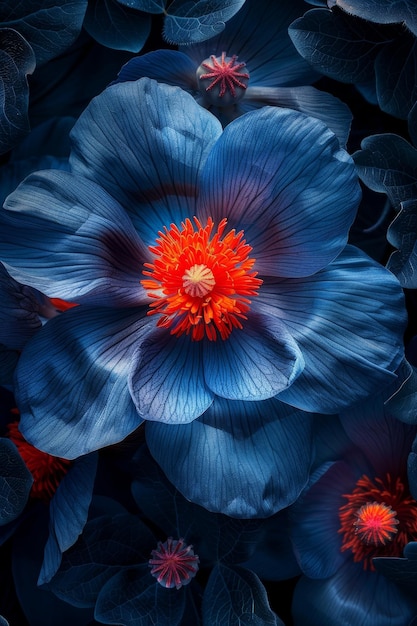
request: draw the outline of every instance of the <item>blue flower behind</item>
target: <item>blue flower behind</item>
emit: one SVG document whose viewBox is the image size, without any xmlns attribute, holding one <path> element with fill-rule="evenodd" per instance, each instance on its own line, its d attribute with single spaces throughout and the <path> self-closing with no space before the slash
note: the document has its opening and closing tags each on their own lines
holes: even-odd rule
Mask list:
<svg viewBox="0 0 417 626">
<path fill-rule="evenodd" d="M 247 114 L 222 129 L 219 121 L 180 89 L 145 79 L 112 86 L 91 102 L 72 130 L 71 172 L 47 170 L 30 175 L 6 201 L 1 217 L 2 237 L 0 254 L 13 277 L 52 296 L 80 304 L 47 323 L 26 346 L 19 361 L 16 386 L 23 435 L 35 446 L 68 459 L 123 439 L 145 419 L 171 424 L 187 424 L 204 414 L 217 395 L 231 401 L 261 401 L 273 397 L 306 411 L 334 413 L 392 380 L 403 357 L 402 333 L 406 322 L 402 291 L 396 278 L 360 251 L 345 245 L 361 194 L 353 162 L 324 123 L 298 112 L 268 106 Z"/>
<path fill-rule="evenodd" d="M 246 0 L 245 4 L 226 25 L 222 33 L 198 44 L 183 46 L 180 51 L 170 50 L 156 50 L 130 60 L 119 73 L 117 82 L 148 77 L 170 85 L 178 85 L 193 95 L 201 106 L 209 109 L 224 125 L 246 112 L 268 105 L 291 108 L 316 117 L 324 121 L 337 135 L 342 145 L 346 143 L 350 129 L 351 115 L 347 106 L 335 97 L 310 86 L 321 76 L 297 53 L 288 35 L 288 28 L 292 21 L 304 13 L 306 4 L 300 0 Z"/>
<path fill-rule="evenodd" d="M 309 487 L 289 510 L 289 526 L 296 556 L 304 575 L 297 584 L 293 602 L 294 622 L 296 626 L 354 624 L 361 626 L 407 626 L 417 610 L 417 604 L 414 598 L 375 569 L 373 559 L 377 557 L 401 557 L 406 544 L 417 539 L 417 503 L 411 494 L 407 474 L 407 461 L 416 432 L 416 428 L 391 417 L 384 407 L 385 394 L 380 394 L 341 413 L 342 434 L 337 434 L 337 429 L 330 433 L 326 430 L 325 442 L 334 444 L 334 451 L 341 447 L 341 451 L 319 466 L 312 475 Z M 345 442 L 340 446 L 344 432 Z"/>
</svg>

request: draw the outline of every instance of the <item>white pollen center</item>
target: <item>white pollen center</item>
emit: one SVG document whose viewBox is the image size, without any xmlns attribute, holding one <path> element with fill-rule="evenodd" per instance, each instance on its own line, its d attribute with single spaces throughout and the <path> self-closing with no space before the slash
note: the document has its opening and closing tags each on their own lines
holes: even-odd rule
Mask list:
<svg viewBox="0 0 417 626">
<path fill-rule="evenodd" d="M 210 293 L 215 285 L 215 278 L 210 268 L 203 264 L 196 264 L 184 272 L 186 273 L 182 276 L 184 292 L 191 296 L 203 298 L 209 293 Z"/>
</svg>

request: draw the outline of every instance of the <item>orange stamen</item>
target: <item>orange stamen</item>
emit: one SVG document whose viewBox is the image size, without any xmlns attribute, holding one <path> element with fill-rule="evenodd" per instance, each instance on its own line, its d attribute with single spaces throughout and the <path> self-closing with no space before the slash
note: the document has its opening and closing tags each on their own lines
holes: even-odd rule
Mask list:
<svg viewBox="0 0 417 626">
<path fill-rule="evenodd" d="M 242 328 L 241 319 L 247 319 L 246 314 L 249 310 L 251 301 L 247 296 L 256 296 L 262 281 L 252 269 L 255 262 L 249 255 L 252 249 L 243 238 L 243 231 L 237 233 L 233 229 L 224 235 L 227 219 L 222 219 L 213 235 L 214 223 L 210 217 L 206 225 L 202 225 L 198 219 L 194 217 L 195 227 L 188 217 L 181 225 L 181 229 L 174 224 L 160 232 L 155 246 L 148 247 L 156 258 L 154 263 L 145 263 L 144 275 L 151 278 L 140 281 L 152 300 L 148 314 L 161 314 L 157 326 L 171 329 L 171 335 L 191 334 L 192 340 L 201 340 L 205 336 L 210 340 L 216 340 L 218 335 L 224 340 L 228 338 L 234 328 Z"/>
<path fill-rule="evenodd" d="M 67 472 L 72 463 L 71 461 L 54 456 L 39 450 L 26 441 L 18 428 L 18 421 L 14 421 L 7 424 L 8 436 L 16 446 L 20 455 L 33 477 L 33 482 L 30 496 L 34 499 L 40 499 L 48 502 L 53 496 L 62 479 Z"/>
<path fill-rule="evenodd" d="M 402 556 L 403 550 L 406 544 L 417 539 L 417 504 L 408 491 L 399 477 L 394 481 L 388 473 L 385 481 L 377 478 L 373 481 L 367 476 L 361 476 L 352 492 L 343 496 L 348 502 L 339 508 L 339 517 L 341 525 L 339 531 L 343 536 L 342 551 L 351 550 L 354 562 L 363 562 L 364 569 L 374 570 L 372 558 L 380 556 Z"/>
</svg>

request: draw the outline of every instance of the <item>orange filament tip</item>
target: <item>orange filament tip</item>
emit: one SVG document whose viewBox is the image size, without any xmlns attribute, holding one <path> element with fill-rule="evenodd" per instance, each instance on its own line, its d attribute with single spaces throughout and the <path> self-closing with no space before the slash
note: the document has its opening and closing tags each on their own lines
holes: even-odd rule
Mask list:
<svg viewBox="0 0 417 626">
<path fill-rule="evenodd" d="M 368 544 L 378 545 L 382 545 L 391 540 L 393 536 L 397 531 L 398 520 L 396 518 L 396 511 L 393 511 L 391 507 L 387 506 L 383 503 L 373 502 L 368 502 L 357 511 L 357 518 L 354 524 L 357 533 L 362 541 Z"/>
<path fill-rule="evenodd" d="M 352 553 L 353 561 L 362 562 L 364 569 L 375 570 L 372 558 L 383 556 L 398 557 L 402 556 L 404 547 L 408 542 L 417 540 L 417 504 L 409 492 L 407 486 L 400 477 L 394 479 L 388 473 L 384 479 L 376 478 L 372 481 L 366 474 L 358 480 L 352 492 L 343 496 L 348 501 L 340 507 L 339 512 L 340 525 L 339 532 L 343 538 L 341 552 L 348 550 Z"/>
<path fill-rule="evenodd" d="M 224 234 L 227 220 L 223 218 L 214 232 L 214 221 L 209 217 L 205 226 L 198 219 L 194 217 L 194 225 L 189 218 L 178 227 L 173 224 L 160 233 L 155 245 L 149 247 L 150 252 L 155 256 L 154 262 L 145 264 L 144 275 L 148 277 L 140 282 L 152 300 L 148 314 L 160 314 L 158 326 L 170 329 L 171 334 L 179 336 L 183 334 L 191 335 L 192 340 L 200 340 L 206 337 L 210 340 L 216 340 L 218 336 L 226 340 L 234 328 L 242 328 L 242 322 L 250 308 L 250 300 L 247 296 L 256 296 L 262 281 L 252 269 L 255 262 L 249 255 L 252 249 L 243 238 L 243 230 L 238 233 L 232 230 Z"/>
</svg>

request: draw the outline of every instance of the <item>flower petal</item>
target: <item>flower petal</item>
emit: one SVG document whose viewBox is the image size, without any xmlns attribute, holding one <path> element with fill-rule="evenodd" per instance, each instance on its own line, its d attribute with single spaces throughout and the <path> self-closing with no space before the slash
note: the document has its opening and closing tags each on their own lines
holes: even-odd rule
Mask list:
<svg viewBox="0 0 417 626">
<path fill-rule="evenodd" d="M 388 473 L 392 476 L 403 476 L 406 472 L 407 458 L 412 446 L 416 433 L 416 427 L 402 422 L 390 415 L 384 400 L 388 397 L 387 390 L 390 386 L 385 386 L 384 393 L 374 394 L 368 399 L 352 406 L 340 413 L 340 420 L 348 436 L 363 453 L 372 465 L 374 476 L 384 476 Z"/>
<path fill-rule="evenodd" d="M 21 350 L 28 339 L 33 336 L 41 326 L 41 321 L 39 317 L 39 312 L 40 304 L 37 299 L 35 291 L 30 288 L 15 281 L 7 272 L 0 262 L 0 296 L 2 304 L 0 310 L 0 344 L 12 350 Z"/>
<path fill-rule="evenodd" d="M 141 422 L 128 391 L 127 378 L 131 365 L 131 355 L 139 335 L 139 331 L 146 332 L 146 320 L 143 309 L 124 310 L 75 307 L 48 322 L 26 346 L 20 358 L 17 370 L 16 397 L 21 414 L 20 429 L 27 440 L 40 449 L 54 455 L 66 458 L 74 458 L 100 448 L 120 441 L 133 431 Z"/>
<path fill-rule="evenodd" d="M 137 80 L 144 77 L 147 77 L 169 85 L 181 87 L 184 91 L 194 92 L 197 88 L 196 71 L 198 66 L 184 53 L 176 50 L 157 50 L 132 58 L 122 67 L 114 84 L 122 82 Z"/>
<path fill-rule="evenodd" d="M 278 106 L 296 110 L 323 121 L 338 138 L 341 146 L 345 148 L 349 135 L 352 115 L 347 105 L 333 95 L 310 86 L 270 88 L 272 87 L 258 87 L 248 87 L 243 100 L 240 105 L 244 112 L 268 105 Z"/>
<path fill-rule="evenodd" d="M 276 281 L 272 279 L 264 281 L 256 305 L 268 304 L 267 312 L 277 315 L 283 321 L 298 344 L 305 359 L 305 368 L 293 384 L 278 395 L 281 400 L 305 410 L 327 413 L 335 413 L 379 390 L 382 386 L 395 380 L 395 372 L 403 357 L 403 334 L 406 322 L 403 293 L 397 280 L 392 274 L 354 247 L 349 246 L 331 265 L 315 275 L 307 278 Z"/>
<path fill-rule="evenodd" d="M 227 217 L 232 228 L 243 229 L 256 261 L 256 270 L 262 275 L 293 277 L 307 276 L 324 267 L 342 251 L 360 199 L 360 189 L 353 162 L 347 153 L 340 149 L 338 139 L 321 121 L 292 110 L 273 107 L 266 107 L 242 116 L 228 125 L 210 153 L 202 173 L 202 191 L 198 201 L 197 216 L 211 216 L 215 222 Z"/>
<path fill-rule="evenodd" d="M 308 577 L 321 579 L 333 575 L 350 555 L 341 552 L 342 538 L 338 531 L 340 527 L 339 509 L 346 501 L 342 495 L 354 486 L 356 479 L 354 472 L 348 464 L 342 461 L 338 461 L 334 463 L 327 463 L 316 470 L 311 479 L 312 485 L 297 501 L 288 511 L 290 535 L 299 564 L 302 570 Z"/>
<path fill-rule="evenodd" d="M 331 577 L 324 580 L 311 580 L 302 576 L 296 587 L 293 602 L 294 626 L 329 626 L 353 624 L 357 626 L 406 626 L 415 614 L 417 609 L 416 602 L 412 596 L 377 572 L 364 571 L 362 565 L 353 563 L 348 561 Z"/>
<path fill-rule="evenodd" d="M 154 420 L 172 424 L 185 424 L 195 419 L 209 407 L 213 399 L 214 393 L 205 385 L 202 357 L 202 348 L 199 342 L 192 342 L 188 336 L 175 337 L 171 335 L 164 329 L 156 328 L 140 346 L 133 357 L 132 366 L 129 382 L 131 393 L 139 414 L 143 419 Z"/>
<path fill-rule="evenodd" d="M 173 222 L 178 223 L 186 217 L 195 214 L 195 200 L 199 171 L 212 144 L 221 133 L 221 125 L 215 117 L 197 105 L 191 96 L 179 88 L 166 85 L 144 78 L 138 81 L 121 83 L 111 86 L 93 100 L 78 120 L 72 132 L 73 146 L 70 162 L 74 172 L 93 179 L 121 203 L 128 212 L 140 234 L 148 245 L 153 244 L 159 230 Z"/>
<path fill-rule="evenodd" d="M 146 426 L 146 438 L 150 451 L 169 479 L 186 498 L 212 511 L 239 518 L 266 517 L 293 503 L 307 482 L 309 472 L 312 448 L 311 426 L 313 418 L 308 414 L 290 408 L 274 399 L 257 402 L 228 401 L 221 398 L 215 398 L 214 402 L 202 416 L 190 424 L 176 426 L 149 422 Z"/>
<path fill-rule="evenodd" d="M 204 374 L 207 386 L 217 395 L 234 400 L 262 400 L 270 398 L 290 386 L 300 374 L 304 366 L 304 361 L 299 348 L 285 326 L 276 318 L 258 313 L 253 306 L 249 319 L 244 322 L 243 330 L 235 329 L 226 341 L 206 342 L 204 346 Z"/>
<path fill-rule="evenodd" d="M 48 170 L 30 175 L 5 202 L 5 210 L 1 214 L 2 239 L 0 245 L 0 254 L 14 278 L 31 285 L 53 297 L 100 304 L 127 305 L 140 304 L 146 296 L 140 285 L 141 269 L 149 252 L 137 235 L 127 215 L 114 199 L 93 182 L 68 172 Z"/>
</svg>

